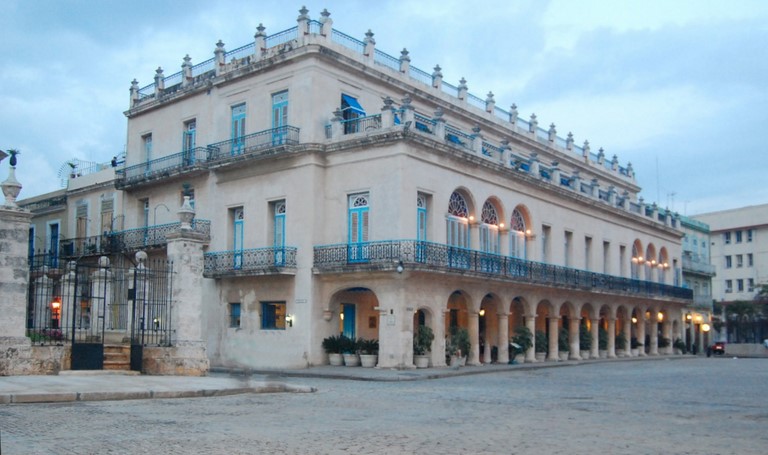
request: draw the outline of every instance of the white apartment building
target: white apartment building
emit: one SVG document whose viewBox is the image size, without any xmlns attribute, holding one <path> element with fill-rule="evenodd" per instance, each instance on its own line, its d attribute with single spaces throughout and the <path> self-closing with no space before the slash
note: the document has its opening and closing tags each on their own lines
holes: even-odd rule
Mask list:
<svg viewBox="0 0 768 455">
<path fill-rule="evenodd" d="M 439 65 L 429 73 L 412 66 L 406 49 L 397 58 L 379 50 L 371 32 L 360 41 L 335 29 L 327 10 L 315 21 L 302 9 L 294 27 L 269 35 L 260 24 L 253 41 L 228 52 L 223 42 L 216 43 L 213 58 L 197 64 L 185 56 L 179 72 L 169 76 L 159 67 L 150 86 L 132 82 L 125 163 L 116 168 L 115 184 L 122 196 L 123 232 L 142 233 L 137 242 L 118 243 L 126 251 L 144 248 L 151 257 L 170 258 L 163 226 L 170 226 L 186 195 L 195 215 L 204 256 L 200 280 L 178 277 L 199 312 L 177 318 L 178 324 L 198 325 L 210 366 L 240 368 L 299 368 L 328 361 L 320 342 L 331 334 L 380 340 L 379 367 L 413 367 L 412 336 L 417 325 L 429 325 L 435 333 L 430 364 L 445 366 L 445 339 L 453 326 L 468 329 L 471 345 L 469 364 L 509 360 L 508 341 L 519 325 L 547 334 L 547 360 L 559 359 L 558 332 L 568 331 L 569 358 L 598 357 L 598 327 L 608 331 L 607 356 L 630 355 L 630 345 L 617 349 L 615 335 L 645 343 L 638 355 L 672 352 L 664 341 L 683 337 L 685 311 L 691 307 L 693 293 L 682 286 L 683 236 L 678 216 L 642 200 L 631 164 L 621 165 L 617 157 L 576 144 L 573 135 L 559 136 L 554 124 L 543 130 L 534 115 L 524 120 L 513 103 L 508 111 L 497 106 L 492 92 L 482 98 L 471 94 L 464 79 L 454 86 L 443 80 Z M 594 338 L 588 350 L 579 349 L 579 325 L 586 325 Z M 182 314 L 189 301 L 173 303 Z M 534 362 L 534 347 L 524 357 Z"/>
<path fill-rule="evenodd" d="M 711 260 L 717 271 L 717 277 L 713 282 L 712 290 L 713 298 L 719 302 L 752 301 L 762 284 L 768 284 L 768 204 L 757 205 L 696 215 L 693 218 L 709 225 L 711 230 Z"/>
</svg>

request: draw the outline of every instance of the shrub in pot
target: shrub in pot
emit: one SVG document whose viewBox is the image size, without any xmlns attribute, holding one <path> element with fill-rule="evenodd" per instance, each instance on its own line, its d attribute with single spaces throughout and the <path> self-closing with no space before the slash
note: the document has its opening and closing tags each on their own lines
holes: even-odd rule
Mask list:
<svg viewBox="0 0 768 455">
<path fill-rule="evenodd" d="M 601 326 L 598 331 L 598 342 L 599 354 L 600 358 L 606 358 L 607 356 L 608 334 L 607 330 Z"/>
<path fill-rule="evenodd" d="M 344 344 L 343 335 L 333 335 L 323 339 L 322 344 L 323 349 L 329 356 L 329 361 L 330 365 L 337 366 L 343 365 L 342 351 Z"/>
<path fill-rule="evenodd" d="M 515 334 L 512 338 L 509 351 L 510 363 L 514 362 L 516 356 L 525 354 L 533 345 L 533 335 L 529 329 L 525 326 L 518 326 L 515 330 Z"/>
<path fill-rule="evenodd" d="M 425 325 L 423 326 L 419 326 L 413 336 L 413 340 L 414 362 L 417 368 L 427 368 L 429 364 L 429 358 L 428 354 L 431 350 L 432 343 L 434 339 L 434 334 L 431 328 Z"/>
<path fill-rule="evenodd" d="M 536 359 L 540 361 L 545 359 L 548 351 L 548 339 L 545 332 L 536 330 L 535 335 L 535 351 Z"/>
<path fill-rule="evenodd" d="M 342 335 L 342 355 L 344 359 L 344 364 L 347 366 L 359 366 L 360 359 L 358 353 L 358 340 L 353 339 Z"/>
<path fill-rule="evenodd" d="M 568 360 L 568 352 L 570 351 L 569 336 L 569 332 L 567 328 L 564 327 L 559 330 L 558 335 L 558 348 L 560 360 Z"/>
<path fill-rule="evenodd" d="M 454 362 L 458 362 L 462 364 L 466 362 L 466 358 L 471 348 L 471 343 L 469 339 L 469 335 L 467 329 L 452 326 L 450 335 L 446 341 L 446 356 L 450 358 L 451 364 L 454 365 Z"/>
<path fill-rule="evenodd" d="M 582 322 L 579 329 L 579 341 L 580 355 L 583 359 L 587 359 L 590 357 L 590 353 L 592 342 L 592 335 L 586 324 Z"/>
<path fill-rule="evenodd" d="M 362 367 L 370 368 L 376 366 L 378 358 L 379 342 L 377 339 L 361 339 L 358 340 L 358 346 L 360 354 L 360 362 Z"/>
<path fill-rule="evenodd" d="M 615 346 L 618 351 L 621 351 L 627 354 L 627 340 L 625 335 L 623 331 L 621 331 L 615 338 Z"/>
</svg>

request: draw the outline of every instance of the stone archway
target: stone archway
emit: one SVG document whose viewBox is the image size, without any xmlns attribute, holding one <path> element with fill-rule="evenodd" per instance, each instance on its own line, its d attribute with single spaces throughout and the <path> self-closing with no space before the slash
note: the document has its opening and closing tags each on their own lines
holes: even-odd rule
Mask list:
<svg viewBox="0 0 768 455">
<path fill-rule="evenodd" d="M 497 362 L 500 349 L 500 339 L 499 334 L 501 330 L 498 315 L 502 308 L 500 299 L 496 296 L 489 293 L 483 297 L 478 315 L 478 334 L 478 338 L 480 345 L 479 352 L 480 360 L 486 364 Z"/>
</svg>

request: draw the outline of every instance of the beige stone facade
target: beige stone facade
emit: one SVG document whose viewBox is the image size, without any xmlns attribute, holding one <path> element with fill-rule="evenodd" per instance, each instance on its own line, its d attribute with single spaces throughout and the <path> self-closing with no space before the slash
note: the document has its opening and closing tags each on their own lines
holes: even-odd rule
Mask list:
<svg viewBox="0 0 768 455">
<path fill-rule="evenodd" d="M 467 329 L 471 344 L 468 363 L 509 362 L 509 340 L 520 325 L 545 334 L 547 359 L 594 357 L 633 355 L 630 339 L 646 344 L 634 356 L 672 351 L 658 340 L 681 337 L 683 309 L 691 304 L 691 291 L 681 287 L 682 232 L 676 215 L 643 202 L 631 165 L 575 144 L 572 135 L 558 136 L 554 125 L 539 129 L 535 115 L 523 121 L 514 105 L 509 110 L 499 109 L 491 92 L 483 99 L 470 94 L 463 79 L 457 87 L 444 82 L 438 66 L 431 74 L 412 67 L 406 51 L 396 58 L 379 51 L 371 33 L 361 42 L 335 30 L 327 12 L 312 21 L 303 9 L 296 27 L 268 36 L 260 26 L 253 44 L 227 53 L 223 43 L 217 43 L 213 60 L 194 65 L 186 58 L 180 73 L 166 77 L 159 68 L 154 83 L 142 88 L 135 81 L 131 89 L 125 164 L 115 169 L 125 230 L 145 228 L 172 222 L 187 193 L 198 222 L 210 222 L 210 237 L 201 240 L 203 280 L 195 278 L 195 249 L 172 237 L 148 254 L 187 262 L 189 276 L 176 279 L 190 292 L 177 295 L 177 331 L 205 352 L 212 367 L 253 368 L 298 368 L 328 362 L 321 346 L 323 338 L 341 333 L 356 338 L 379 339 L 378 367 L 413 368 L 412 338 L 416 325 L 427 324 L 436 333 L 430 356 L 433 367 L 446 364 L 446 338 L 453 326 Z M 580 325 L 593 336 L 588 346 L 579 346 Z M 619 333 L 628 341 L 622 350 L 615 345 Z M 535 361 L 535 347 L 524 355 L 525 361 Z M 558 344 L 562 328 L 567 342 Z"/>
</svg>

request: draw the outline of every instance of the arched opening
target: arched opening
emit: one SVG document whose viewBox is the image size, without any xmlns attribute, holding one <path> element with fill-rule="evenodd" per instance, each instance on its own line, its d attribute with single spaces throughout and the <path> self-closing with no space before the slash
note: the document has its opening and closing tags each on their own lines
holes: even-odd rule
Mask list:
<svg viewBox="0 0 768 455">
<path fill-rule="evenodd" d="M 587 303 L 581 307 L 581 319 L 579 327 L 579 339 L 580 357 L 583 359 L 593 358 L 598 356 L 597 341 L 598 332 L 597 331 L 597 325 L 592 322 L 595 311 L 591 304 Z"/>
<path fill-rule="evenodd" d="M 461 344 L 469 340 L 469 310 L 471 303 L 468 294 L 460 290 L 456 290 L 449 296 L 447 304 L 447 310 L 445 314 L 444 325 L 446 337 L 446 349 L 445 354 L 447 362 L 451 361 L 451 357 L 455 356 L 466 361 L 471 351 L 471 344 L 468 346 Z"/>
<path fill-rule="evenodd" d="M 534 342 L 536 360 L 541 361 L 546 359 L 554 361 L 557 360 L 557 324 L 550 323 L 550 318 L 554 318 L 554 312 L 551 303 L 545 300 L 538 303 L 536 310 L 536 316 Z"/>
<path fill-rule="evenodd" d="M 516 258 L 523 259 L 528 259 L 528 250 L 527 239 L 531 237 L 531 228 L 532 224 L 530 218 L 529 213 L 526 207 L 518 204 L 512 212 L 510 221 L 509 240 L 509 255 Z"/>
<path fill-rule="evenodd" d="M 497 362 L 499 350 L 499 320 L 498 316 L 499 300 L 495 295 L 487 294 L 482 300 L 478 316 L 480 352 L 480 358 L 483 363 L 492 363 Z"/>
<path fill-rule="evenodd" d="M 351 287 L 337 292 L 333 295 L 329 306 L 331 327 L 336 328 L 327 335 L 336 335 L 341 334 L 352 339 L 378 339 L 379 329 L 379 312 L 375 308 L 379 305 L 377 297 L 371 289 L 364 287 Z"/>
<path fill-rule="evenodd" d="M 577 358 L 578 352 L 578 319 L 575 318 L 575 310 L 570 302 L 565 302 L 560 307 L 559 313 L 558 336 L 558 350 L 560 360 L 567 360 L 570 358 Z"/>
<path fill-rule="evenodd" d="M 644 252 L 642 244 L 639 239 L 636 239 L 633 244 L 632 248 L 631 267 L 631 279 L 642 279 L 641 275 L 642 267 L 645 263 L 645 259 Z"/>
</svg>

